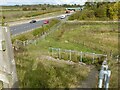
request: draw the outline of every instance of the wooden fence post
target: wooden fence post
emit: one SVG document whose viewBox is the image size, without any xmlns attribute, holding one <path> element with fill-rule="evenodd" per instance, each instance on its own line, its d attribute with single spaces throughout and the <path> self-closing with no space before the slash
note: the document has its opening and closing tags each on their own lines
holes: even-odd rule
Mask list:
<svg viewBox="0 0 120 90">
<path fill-rule="evenodd" d="M 94 63 L 94 59 L 95 53 L 93 53 L 93 62 L 91 63 Z"/>
<path fill-rule="evenodd" d="M 80 55 L 81 56 L 80 60 L 82 63 L 82 52 L 81 50 Z"/>
<path fill-rule="evenodd" d="M 51 51 L 53 57 L 53 48 L 51 48 Z"/>
<path fill-rule="evenodd" d="M 70 55 L 69 59 L 71 60 L 71 50 L 69 50 L 69 55 Z"/>
<path fill-rule="evenodd" d="M 61 59 L 61 55 L 60 52 L 61 54 L 61 49 L 59 48 L 58 50 L 59 54 L 58 58 Z"/>
</svg>

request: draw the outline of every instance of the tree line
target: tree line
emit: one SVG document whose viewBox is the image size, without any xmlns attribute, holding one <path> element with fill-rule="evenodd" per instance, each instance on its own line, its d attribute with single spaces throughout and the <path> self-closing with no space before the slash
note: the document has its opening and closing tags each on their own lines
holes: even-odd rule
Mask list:
<svg viewBox="0 0 120 90">
<path fill-rule="evenodd" d="M 119 11 L 120 13 L 120 9 L 119 5 L 120 7 L 120 2 L 86 2 L 84 6 L 82 7 L 85 8 L 81 11 L 79 11 L 72 15 L 69 19 L 72 20 L 76 19 L 81 20 L 118 20 L 120 18 Z"/>
</svg>

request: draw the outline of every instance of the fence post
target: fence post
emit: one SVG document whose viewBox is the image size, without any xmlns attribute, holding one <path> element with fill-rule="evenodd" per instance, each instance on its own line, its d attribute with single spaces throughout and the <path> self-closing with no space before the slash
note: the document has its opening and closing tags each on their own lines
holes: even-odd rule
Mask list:
<svg viewBox="0 0 120 90">
<path fill-rule="evenodd" d="M 82 63 L 82 52 L 81 50 L 80 55 L 81 56 L 80 60 Z"/>
<path fill-rule="evenodd" d="M 28 45 L 28 40 L 26 40 L 26 45 Z"/>
<path fill-rule="evenodd" d="M 69 50 L 70 58 L 69 58 L 71 61 L 71 50 Z"/>
<path fill-rule="evenodd" d="M 23 41 L 23 46 L 25 46 L 25 41 Z"/>
<path fill-rule="evenodd" d="M 94 63 L 94 59 L 95 53 L 93 53 L 93 62 L 91 63 Z"/>
<path fill-rule="evenodd" d="M 58 58 L 61 59 L 61 54 L 60 53 L 61 49 L 59 48 L 58 50 L 59 54 Z"/>
<path fill-rule="evenodd" d="M 53 57 L 53 48 L 51 48 L 51 51 Z"/>
<path fill-rule="evenodd" d="M 119 59 L 119 55 L 117 55 L 117 58 L 116 60 L 118 63 Z"/>
<path fill-rule="evenodd" d="M 33 40 L 35 47 L 36 45 L 36 40 Z"/>
</svg>

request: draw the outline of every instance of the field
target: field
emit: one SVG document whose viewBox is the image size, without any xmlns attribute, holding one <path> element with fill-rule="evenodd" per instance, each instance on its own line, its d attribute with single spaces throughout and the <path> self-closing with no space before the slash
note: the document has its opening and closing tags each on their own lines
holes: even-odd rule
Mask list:
<svg viewBox="0 0 120 90">
<path fill-rule="evenodd" d="M 46 16 L 47 13 L 48 16 L 53 14 L 56 15 L 63 13 L 64 13 L 64 9 L 62 8 L 53 7 L 55 8 L 47 7 L 46 6 L 44 11 L 43 9 L 45 8 L 41 9 L 43 8 L 39 6 L 34 7 L 32 6 L 25 6 L 27 7 L 23 6 L 18 7 L 12 6 L 14 7 L 2 7 L 2 13 L 0 15 L 0 21 L 3 15 L 4 17 L 5 15 L 5 20 L 6 22 L 20 20 L 32 18 L 38 16 L 42 16 L 42 18 Z M 24 10 L 24 9 L 28 9 L 29 10 Z"/>
<path fill-rule="evenodd" d="M 32 44 L 25 47 L 23 47 L 23 49 L 19 51 L 15 51 L 15 59 L 17 64 L 17 68 L 18 76 L 20 84 L 20 87 L 34 87 L 53 88 L 61 87 L 65 88 L 76 87 L 80 86 L 82 81 L 84 81 L 90 71 L 89 65 L 86 66 L 77 64 L 78 63 L 71 65 L 71 64 L 59 61 L 50 60 L 51 57 L 48 52 L 49 47 L 59 48 L 87 52 L 106 54 L 108 55 L 108 60 L 109 68 L 111 69 L 112 73 L 110 81 L 110 87 L 113 88 L 117 88 L 118 84 L 118 64 L 116 61 L 116 55 L 118 55 L 118 23 L 64 23 L 58 30 L 51 34 L 49 36 L 42 40 L 37 42 L 37 45 Z M 98 69 L 97 65 L 96 66 Z"/>
</svg>

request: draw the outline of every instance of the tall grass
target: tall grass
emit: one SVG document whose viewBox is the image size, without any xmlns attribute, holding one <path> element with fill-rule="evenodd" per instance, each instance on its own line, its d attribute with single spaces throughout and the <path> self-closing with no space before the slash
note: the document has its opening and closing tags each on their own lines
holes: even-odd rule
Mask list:
<svg viewBox="0 0 120 90">
<path fill-rule="evenodd" d="M 86 77 L 90 69 L 85 66 L 81 66 L 77 64 L 71 65 L 72 64 L 67 64 L 63 62 L 56 62 L 51 60 L 47 60 L 43 58 L 40 57 L 42 57 L 41 54 L 43 55 L 43 53 L 40 53 L 40 52 L 33 49 L 30 50 L 30 51 L 20 53 L 16 53 L 15 57 L 17 65 L 17 70 L 19 81 L 20 87 L 23 88 L 74 88 L 80 85 L 78 84 L 81 83 Z M 35 50 L 35 52 L 37 53 L 33 54 Z M 32 53 L 31 51 L 32 50 Z M 35 55 L 36 54 L 38 55 Z"/>
</svg>

